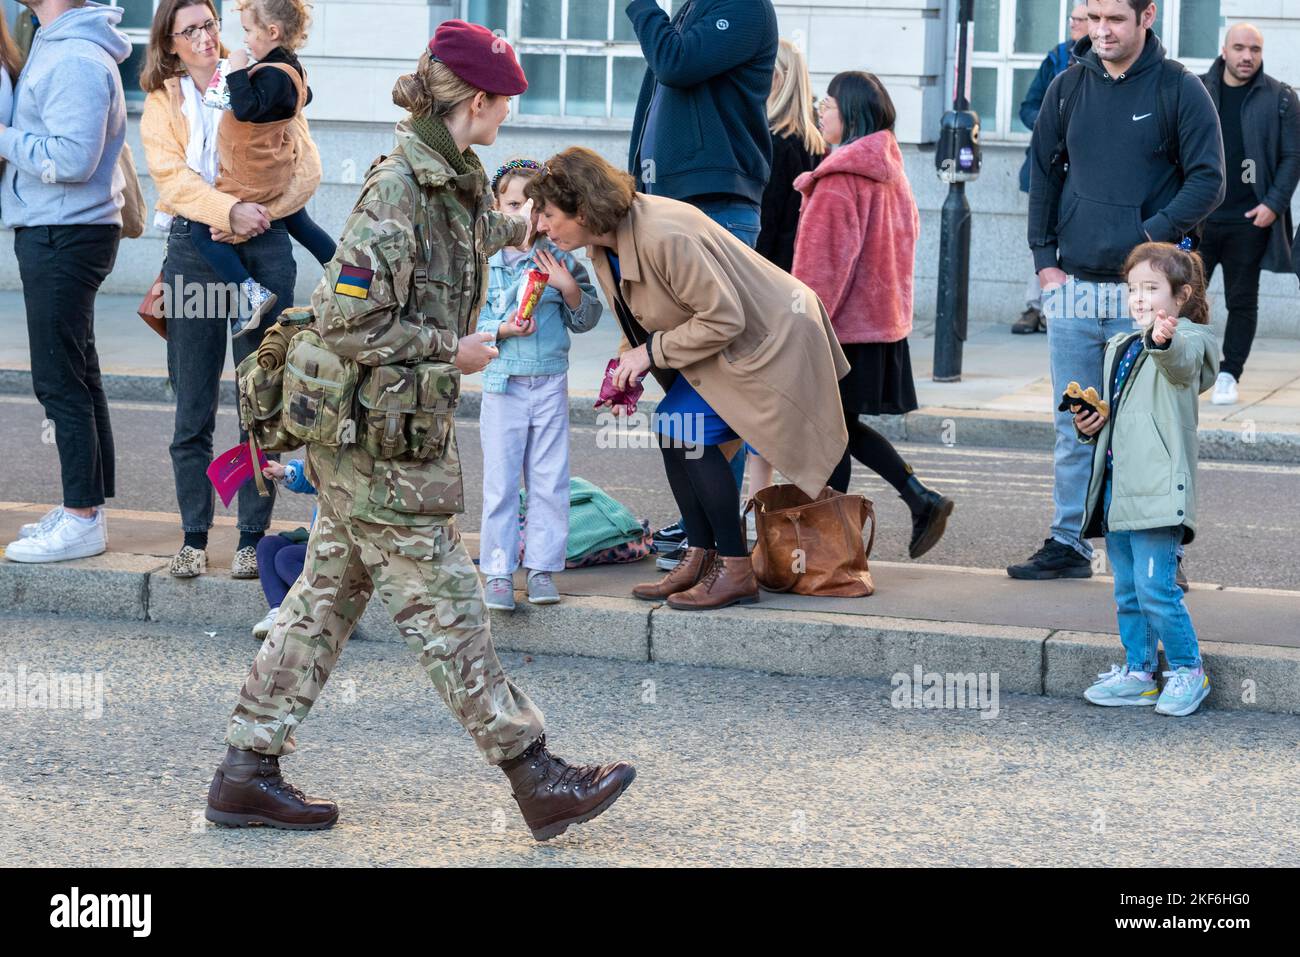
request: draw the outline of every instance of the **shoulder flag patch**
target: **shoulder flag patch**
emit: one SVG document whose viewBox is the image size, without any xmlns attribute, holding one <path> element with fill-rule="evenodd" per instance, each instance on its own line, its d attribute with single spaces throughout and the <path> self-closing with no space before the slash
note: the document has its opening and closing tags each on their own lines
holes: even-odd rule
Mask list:
<svg viewBox="0 0 1300 957">
<path fill-rule="evenodd" d="M 334 290 L 336 295 L 343 295 L 360 299 L 367 299 L 374 271 L 350 265 L 342 265 Z"/>
</svg>

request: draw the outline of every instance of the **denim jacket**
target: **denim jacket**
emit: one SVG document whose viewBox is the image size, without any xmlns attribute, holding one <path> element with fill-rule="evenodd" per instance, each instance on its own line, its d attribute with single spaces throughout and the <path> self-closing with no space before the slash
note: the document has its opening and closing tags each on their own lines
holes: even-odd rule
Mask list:
<svg viewBox="0 0 1300 957">
<path fill-rule="evenodd" d="M 496 343 L 500 355 L 490 362 L 483 373 L 482 386 L 484 392 L 504 393 L 510 376 L 552 375 L 568 371 L 569 330 L 579 333 L 588 331 L 596 325 L 603 310 L 587 272 L 572 254 L 560 250 L 547 240 L 542 238 L 539 245 L 561 261 L 573 275 L 583 293 L 578 309 L 570 309 L 558 289 L 548 285 L 533 312 L 536 328 L 531 336 L 500 338 Z M 488 291 L 477 325 L 477 331 L 495 333 L 502 322 L 513 322 L 521 286 L 527 282 L 527 271 L 538 268 L 533 255 L 520 260 L 512 269 L 504 264 L 503 250 L 490 257 Z"/>
</svg>

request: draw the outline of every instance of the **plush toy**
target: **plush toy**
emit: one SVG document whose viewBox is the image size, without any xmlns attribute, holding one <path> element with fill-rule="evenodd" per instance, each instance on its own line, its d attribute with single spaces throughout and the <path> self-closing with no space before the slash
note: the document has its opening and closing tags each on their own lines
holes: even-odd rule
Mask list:
<svg viewBox="0 0 1300 957">
<path fill-rule="evenodd" d="M 1108 417 L 1110 411 L 1109 404 L 1102 399 L 1094 387 L 1082 388 L 1077 381 L 1070 381 L 1062 397 L 1058 410 L 1067 411 L 1076 415 L 1083 411 L 1098 412 L 1104 416 Z"/>
</svg>

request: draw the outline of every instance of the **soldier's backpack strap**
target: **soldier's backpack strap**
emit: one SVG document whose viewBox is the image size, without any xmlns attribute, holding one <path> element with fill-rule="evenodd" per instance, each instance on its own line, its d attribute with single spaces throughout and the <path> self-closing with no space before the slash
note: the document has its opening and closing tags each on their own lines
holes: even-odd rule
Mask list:
<svg viewBox="0 0 1300 957">
<path fill-rule="evenodd" d="M 411 201 L 411 208 L 417 211 L 413 219 L 413 224 L 417 246 L 424 258 L 413 267 L 414 297 L 417 302 L 422 300 L 428 281 L 428 265 L 432 257 L 431 240 L 425 233 L 424 224 L 425 199 L 422 191 L 416 186 L 414 170 L 403 155 L 395 153 L 380 156 L 372 163 L 367 173 L 367 184 L 381 171 L 389 171 L 397 174 Z"/>
</svg>

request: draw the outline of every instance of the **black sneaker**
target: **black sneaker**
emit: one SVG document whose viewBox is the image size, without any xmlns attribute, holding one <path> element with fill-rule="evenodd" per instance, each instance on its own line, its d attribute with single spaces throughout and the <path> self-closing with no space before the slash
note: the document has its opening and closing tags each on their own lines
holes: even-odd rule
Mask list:
<svg viewBox="0 0 1300 957">
<path fill-rule="evenodd" d="M 1185 595 L 1191 589 L 1183 568 L 1183 559 L 1180 555 L 1177 559 L 1175 580 L 1178 586 Z"/>
<path fill-rule="evenodd" d="M 1006 571 L 1010 577 L 1023 580 L 1044 580 L 1062 578 L 1090 578 L 1092 574 L 1091 562 L 1072 548 L 1049 538 L 1039 550 L 1025 563 L 1009 566 Z"/>
<path fill-rule="evenodd" d="M 656 552 L 663 553 L 671 552 L 686 541 L 686 532 L 681 522 L 678 521 L 653 533 L 652 540 Z"/>
<path fill-rule="evenodd" d="M 686 555 L 688 547 L 688 543 L 683 540 L 682 544 L 671 550 L 666 550 L 666 554 L 660 554 L 656 561 L 656 567 L 661 570 L 666 571 L 671 571 L 676 568 Z"/>
<path fill-rule="evenodd" d="M 1033 334 L 1039 332 L 1046 333 L 1046 321 L 1042 312 L 1032 307 L 1027 307 L 1016 322 L 1012 326 L 1010 331 L 1014 334 Z"/>
</svg>

